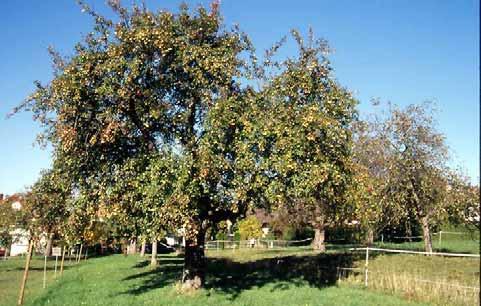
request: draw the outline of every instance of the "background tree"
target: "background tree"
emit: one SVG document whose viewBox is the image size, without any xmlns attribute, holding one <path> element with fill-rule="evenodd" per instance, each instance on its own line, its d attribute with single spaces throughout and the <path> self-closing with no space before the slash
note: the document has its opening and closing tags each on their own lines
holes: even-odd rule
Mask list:
<svg viewBox="0 0 481 306">
<path fill-rule="evenodd" d="M 238 230 L 240 234 L 241 240 L 256 239 L 262 237 L 262 230 L 260 221 L 254 216 L 250 216 L 238 222 Z"/>
<path fill-rule="evenodd" d="M 404 206 L 407 211 L 412 211 L 422 226 L 426 252 L 432 252 L 432 246 L 430 228 L 446 215 L 446 207 L 451 204 L 447 199 L 447 192 L 448 186 L 446 176 L 448 172 L 447 164 L 448 152 L 444 136 L 436 130 L 433 114 L 433 109 L 430 103 L 425 103 L 418 105 L 410 105 L 403 109 L 391 106 L 390 116 L 386 121 L 386 137 L 394 151 L 395 164 L 391 170 L 391 176 L 392 194 L 393 200 Z"/>
<path fill-rule="evenodd" d="M 352 171 L 354 175 L 350 185 L 344 213 L 359 222 L 366 235 L 366 241 L 368 245 L 373 244 L 375 236 L 389 226 L 395 226 L 406 217 L 403 207 L 393 199 L 391 189 L 396 186 L 392 186 L 391 170 L 395 162 L 393 148 L 385 135 L 385 119 L 382 113 L 373 113 L 355 121 L 352 126 L 353 132 Z M 376 101 L 372 106 L 377 106 Z"/>
<path fill-rule="evenodd" d="M 278 238 L 284 240 L 289 240 L 311 238 L 311 234 L 313 233 L 312 229 L 309 223 L 309 218 L 306 218 L 306 214 L 302 211 L 302 207 L 297 206 L 290 211 L 283 207 L 276 209 L 275 214 L 272 219 L 269 223 L 272 233 Z"/>
<path fill-rule="evenodd" d="M 447 190 L 448 191 L 447 200 L 450 204 L 447 208 L 447 221 L 451 224 L 464 226 L 473 231 L 480 231 L 480 203 L 479 205 L 480 194 L 479 185 L 474 185 L 470 182 L 469 178 L 463 175 L 461 171 L 452 170 L 447 175 L 447 179 L 448 183 Z"/>
<path fill-rule="evenodd" d="M 182 220 L 176 206 L 169 203 L 172 199 L 177 183 L 180 181 L 178 175 L 181 171 L 178 159 L 173 153 L 166 150 L 160 154 L 150 156 L 144 159 L 139 158 L 127 161 L 117 173 L 115 179 L 115 183 L 108 191 L 104 201 L 114 202 L 121 209 L 115 218 L 122 226 L 125 233 L 134 238 L 140 235 L 151 240 L 154 247 L 151 264 L 157 265 L 155 247 L 162 233 L 169 229 L 175 229 Z"/>
<path fill-rule="evenodd" d="M 71 183 L 59 169 L 53 169 L 42 172 L 39 180 L 32 186 L 29 194 L 26 198 L 27 205 L 37 217 L 36 225 L 39 226 L 38 231 L 46 234 L 47 243 L 45 249 L 45 255 L 50 256 L 54 236 L 59 234 L 59 229 L 68 217 L 69 213 L 67 203 L 68 200 L 71 196 Z"/>
<path fill-rule="evenodd" d="M 332 77 L 330 64 L 325 55 L 328 50 L 325 41 L 314 39 L 311 31 L 306 43 L 297 31 L 292 32 L 299 51 L 297 57 L 275 64 L 282 71 L 266 83 L 262 94 L 267 103 L 265 111 L 268 115 L 264 124 L 263 137 L 259 145 L 266 152 L 263 161 L 267 164 L 265 174 L 269 181 L 267 196 L 271 205 L 278 206 L 303 207 L 302 211 L 307 215 L 315 233 L 313 243 L 314 249 L 325 251 L 324 236 L 325 227 L 343 218 L 338 212 L 344 198 L 344 194 L 350 178 L 348 163 L 351 150 L 351 139 L 350 124 L 355 115 L 356 101 L 347 90 L 341 87 Z"/>
<path fill-rule="evenodd" d="M 8 197 L 0 199 L 0 246 L 5 247 L 5 259 L 10 251 L 11 246 L 15 241 L 17 237 L 12 236 L 12 232 L 20 223 L 18 219 L 20 216 L 20 212 L 13 207 L 13 203 L 17 202 L 22 199 L 17 195 L 15 195 Z"/>
</svg>

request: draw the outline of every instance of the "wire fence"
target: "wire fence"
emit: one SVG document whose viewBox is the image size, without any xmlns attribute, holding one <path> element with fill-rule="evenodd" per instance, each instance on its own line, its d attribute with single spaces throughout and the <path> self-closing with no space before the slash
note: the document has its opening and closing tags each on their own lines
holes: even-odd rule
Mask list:
<svg viewBox="0 0 481 306">
<path fill-rule="evenodd" d="M 300 240 L 272 240 L 262 239 L 238 240 L 215 240 L 207 241 L 205 245 L 205 249 L 210 250 L 236 249 L 254 248 L 275 249 L 294 247 L 298 247 L 307 246 L 311 244 L 312 238 Z"/>
<path fill-rule="evenodd" d="M 460 236 L 464 236 L 469 239 L 473 239 L 479 241 L 479 237 L 473 237 L 473 234 L 468 232 L 460 232 L 444 231 L 440 231 L 432 234 L 433 238 L 436 235 L 438 244 L 442 245 L 443 237 L 445 239 L 451 235 L 454 235 L 458 237 Z M 417 236 L 394 236 L 391 238 L 397 239 L 402 241 L 416 239 L 421 239 L 421 241 L 423 237 L 424 236 L 421 235 Z M 384 237 L 382 235 L 382 242 L 384 241 Z"/>
<path fill-rule="evenodd" d="M 453 304 L 468 305 L 478 305 L 480 295 L 479 278 L 480 254 L 472 254 L 437 252 L 426 252 L 365 247 L 367 248 L 350 248 L 351 253 L 364 252 L 363 264 L 352 267 L 337 267 L 337 278 L 339 283 L 347 282 L 361 284 L 366 287 L 414 297 L 421 299 L 443 303 L 450 300 Z"/>
<path fill-rule="evenodd" d="M 312 270 L 327 269 L 334 269 L 336 279 L 339 284 L 348 283 L 403 296 L 407 296 L 411 299 L 420 300 L 440 304 L 479 305 L 480 290 L 479 283 L 480 254 L 414 251 L 403 249 L 376 247 L 363 247 L 345 244 L 342 248 L 334 251 L 342 251 L 339 256 L 350 256 L 354 261 L 348 266 L 317 266 Z M 243 240 L 239 241 L 217 240 L 206 242 L 207 250 L 240 249 L 302 249 L 303 247 L 311 249 L 309 245 L 312 239 L 294 240 L 274 240 L 259 239 L 255 240 Z M 335 244 L 330 247 L 341 247 Z"/>
</svg>

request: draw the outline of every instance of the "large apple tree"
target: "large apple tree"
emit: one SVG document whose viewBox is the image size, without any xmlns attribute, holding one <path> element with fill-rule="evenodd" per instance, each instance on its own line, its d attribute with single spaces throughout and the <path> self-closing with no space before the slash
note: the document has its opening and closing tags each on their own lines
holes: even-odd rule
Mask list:
<svg viewBox="0 0 481 306">
<path fill-rule="evenodd" d="M 305 45 L 300 35 L 294 32 L 300 52 L 297 57 L 273 65 L 257 63 L 251 53 L 252 47 L 245 35 L 236 28 L 228 29 L 222 25 L 217 3 L 213 2 L 210 10 L 200 7 L 195 12 L 182 5 L 178 14 L 165 11 L 154 12 L 135 6 L 129 10 L 120 6 L 117 1 L 109 1 L 110 6 L 117 14 L 117 20 L 109 20 L 83 5 L 84 10 L 96 19 L 94 29 L 83 41 L 76 45 L 74 54 L 65 59 L 51 49 L 55 70 L 54 79 L 45 86 L 37 82 L 37 89 L 18 109 L 29 109 L 44 127 L 41 138 L 51 143 L 58 158 L 74 183 L 72 189 L 78 190 L 89 210 L 125 207 L 135 208 L 134 233 L 154 233 L 167 226 L 184 228 L 186 241 L 183 286 L 196 288 L 202 285 L 205 274 L 204 242 L 207 229 L 218 222 L 243 216 L 252 206 L 303 205 L 310 215 L 319 241 L 326 224 L 339 218 L 335 213 L 343 198 L 349 176 L 347 164 L 350 151 L 350 126 L 356 102 L 348 91 L 340 86 L 331 75 L 331 67 L 324 56 L 325 42 L 311 40 Z M 254 76 L 262 76 L 262 87 L 256 90 L 246 84 Z"/>
<path fill-rule="evenodd" d="M 181 184 L 170 198 L 170 206 L 183 213 L 182 225 L 186 228 L 186 265 L 184 279 L 197 287 L 203 281 L 205 220 L 209 219 L 216 220 L 217 214 L 227 214 L 231 207 L 216 208 L 218 187 L 207 181 L 204 161 L 210 159 L 202 155 L 210 152 L 201 148 L 205 134 L 205 122 L 210 110 L 220 101 L 227 103 L 236 103 L 236 96 L 241 94 L 239 79 L 242 75 L 243 60 L 240 54 L 251 47 L 244 35 L 236 29 L 223 28 L 216 2 L 209 11 L 201 7 L 193 12 L 183 5 L 177 14 L 164 11 L 154 12 L 138 7 L 128 10 L 122 7 L 115 1 L 110 1 L 110 5 L 117 14 L 119 20 L 113 21 L 99 15 L 84 4 L 83 9 L 96 19 L 94 29 L 76 46 L 73 54 L 67 59 L 52 51 L 55 68 L 54 80 L 45 85 L 37 83 L 37 89 L 19 108 L 31 110 L 44 127 L 42 138 L 51 143 L 80 190 L 87 190 L 91 193 L 107 192 L 115 180 L 115 173 L 128 160 L 160 154 L 163 146 L 170 146 L 181 157 L 182 169 L 187 169 Z M 169 222 L 170 214 L 164 214 L 165 222 Z"/>
</svg>

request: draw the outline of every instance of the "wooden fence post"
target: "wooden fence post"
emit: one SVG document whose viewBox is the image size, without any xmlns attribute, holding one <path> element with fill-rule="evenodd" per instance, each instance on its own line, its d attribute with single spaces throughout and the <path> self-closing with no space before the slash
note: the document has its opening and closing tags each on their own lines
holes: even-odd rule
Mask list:
<svg viewBox="0 0 481 306">
<path fill-rule="evenodd" d="M 442 230 L 440 230 L 439 233 L 439 248 L 441 246 L 442 240 Z"/>
<path fill-rule="evenodd" d="M 364 279 L 365 287 L 369 286 L 368 285 L 368 268 L 369 252 L 369 247 L 366 247 L 366 251 L 365 264 L 365 281 Z"/>
<path fill-rule="evenodd" d="M 58 261 L 58 257 L 56 254 L 55 258 L 55 262 L 54 273 L 54 278 L 58 277 L 57 276 L 57 267 Z"/>
<path fill-rule="evenodd" d="M 44 262 L 44 266 L 43 281 L 43 289 L 47 288 L 46 287 L 46 274 L 47 258 L 47 254 L 45 250 Z"/>
<path fill-rule="evenodd" d="M 79 263 L 81 259 L 81 257 L 83 253 L 82 254 L 83 248 L 83 242 L 80 246 L 79 253 L 78 251 L 78 256 L 77 263 Z"/>
</svg>

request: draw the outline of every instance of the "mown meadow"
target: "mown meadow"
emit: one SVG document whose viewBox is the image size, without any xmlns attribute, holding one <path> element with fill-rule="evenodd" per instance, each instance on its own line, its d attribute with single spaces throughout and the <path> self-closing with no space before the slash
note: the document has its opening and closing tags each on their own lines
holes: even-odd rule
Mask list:
<svg viewBox="0 0 481 306">
<path fill-rule="evenodd" d="M 114 255 L 88 259 L 77 264 L 66 261 L 65 273 L 55 279 L 53 270 L 54 260 L 48 260 L 47 288 L 42 290 L 43 258 L 36 256 L 33 260 L 26 292 L 25 305 L 276 305 L 280 304 L 287 305 L 475 305 L 479 303 L 479 291 L 463 288 L 479 286 L 479 258 L 450 258 L 427 256 L 371 253 L 369 264 L 369 287 L 364 288 L 364 252 L 349 252 L 347 247 L 343 248 L 331 246 L 328 252 L 321 254 L 305 247 L 274 249 L 207 250 L 208 272 L 205 288 L 191 292 L 181 291 L 179 283 L 182 275 L 183 258 L 175 253 L 159 255 L 159 265 L 155 268 L 150 268 L 148 259 L 135 255 Z M 0 305 L 15 305 L 24 261 L 20 256 L 0 263 Z M 463 242 L 479 254 L 479 248 L 475 249 L 476 240 Z M 408 249 L 414 245 L 407 243 L 396 247 Z M 350 268 L 349 273 L 339 268 Z"/>
</svg>

